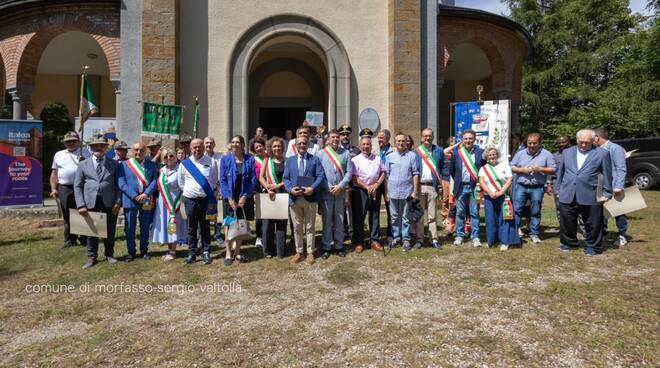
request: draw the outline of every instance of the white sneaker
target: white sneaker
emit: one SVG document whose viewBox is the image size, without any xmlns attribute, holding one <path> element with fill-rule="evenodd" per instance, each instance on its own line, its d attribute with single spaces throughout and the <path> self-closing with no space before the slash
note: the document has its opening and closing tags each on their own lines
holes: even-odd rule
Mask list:
<svg viewBox="0 0 660 368">
<path fill-rule="evenodd" d="M 255 247 L 260 248 L 262 247 L 262 239 L 260 238 L 256 238 L 255 245 Z"/>
<path fill-rule="evenodd" d="M 619 235 L 617 240 L 614 241 L 613 245 L 617 247 L 623 246 L 627 244 L 628 242 L 625 236 L 621 235 Z"/>
<path fill-rule="evenodd" d="M 500 250 L 503 251 L 507 251 L 509 249 L 509 245 L 503 244 L 500 245 Z"/>
<path fill-rule="evenodd" d="M 474 238 L 473 240 L 472 238 L 472 243 L 473 247 L 481 247 L 482 245 L 482 243 L 481 243 L 479 238 Z"/>
<path fill-rule="evenodd" d="M 537 244 L 542 242 L 542 241 L 538 235 L 530 235 L 530 238 L 532 242 L 533 243 Z"/>
<path fill-rule="evenodd" d="M 463 238 L 461 237 L 456 237 L 454 243 L 453 241 L 453 246 L 460 246 L 463 242 Z"/>
</svg>

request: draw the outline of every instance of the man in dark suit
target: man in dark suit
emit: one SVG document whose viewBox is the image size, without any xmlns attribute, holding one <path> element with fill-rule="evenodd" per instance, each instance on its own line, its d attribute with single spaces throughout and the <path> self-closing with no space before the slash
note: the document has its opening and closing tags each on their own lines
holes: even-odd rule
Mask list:
<svg viewBox="0 0 660 368">
<path fill-rule="evenodd" d="M 562 152 L 562 159 L 557 175 L 555 190 L 558 194 L 561 215 L 560 220 L 560 251 L 567 251 L 578 247 L 577 232 L 577 220 L 580 215 L 585 225 L 585 255 L 594 256 L 602 252 L 603 204 L 612 197 L 612 167 L 609 153 L 604 149 L 594 146 L 595 134 L 593 130 L 585 129 L 577 132 L 577 146 L 566 149 Z M 598 177 L 602 175 L 602 195 L 598 198 Z"/>
<path fill-rule="evenodd" d="M 317 156 L 307 153 L 308 137 L 301 136 L 296 139 L 297 154 L 288 158 L 285 163 L 285 168 L 283 176 L 286 191 L 290 194 L 289 199 L 289 207 L 294 229 L 294 240 L 296 248 L 296 254 L 292 260 L 293 263 L 300 263 L 304 258 L 304 235 L 307 242 L 307 254 L 306 261 L 308 265 L 314 264 L 315 218 L 317 212 L 318 192 L 324 177 L 322 165 Z M 298 183 L 299 177 L 312 177 L 312 183 L 304 186 Z"/>
<path fill-rule="evenodd" d="M 118 263 L 114 256 L 114 244 L 115 238 L 116 216 L 120 208 L 121 198 L 121 193 L 118 188 L 118 163 L 104 156 L 107 148 L 107 141 L 100 135 L 89 144 L 93 153 L 93 157 L 80 162 L 76 172 L 74 183 L 74 193 L 79 213 L 83 216 L 87 215 L 88 211 L 103 212 L 107 215 L 107 237 L 104 241 L 105 255 L 108 263 L 113 264 Z M 98 255 L 98 237 L 87 237 L 87 261 L 82 268 L 87 269 L 96 264 Z"/>
<path fill-rule="evenodd" d="M 134 157 L 121 163 L 119 170 L 119 187 L 123 195 L 122 202 L 125 218 L 125 229 L 128 252 L 127 262 L 132 261 L 136 256 L 136 248 L 135 239 L 138 217 L 140 224 L 140 256 L 145 259 L 149 259 L 148 251 L 149 231 L 153 217 L 155 205 L 155 198 L 154 194 L 157 188 L 156 183 L 158 172 L 155 164 L 150 160 L 145 159 L 146 153 L 145 144 L 135 143 L 132 148 Z"/>
<path fill-rule="evenodd" d="M 483 159 L 483 150 L 474 144 L 476 136 L 476 132 L 470 129 L 463 132 L 462 142 L 454 146 L 451 159 L 443 170 L 446 176 L 453 177 L 454 183 L 453 192 L 456 202 L 456 237 L 453 245 L 457 247 L 461 245 L 465 236 L 464 225 L 468 214 L 471 218 L 471 238 L 473 246 L 480 248 L 481 244 L 479 237 L 479 214 L 478 191 L 478 171 L 486 163 Z"/>
</svg>

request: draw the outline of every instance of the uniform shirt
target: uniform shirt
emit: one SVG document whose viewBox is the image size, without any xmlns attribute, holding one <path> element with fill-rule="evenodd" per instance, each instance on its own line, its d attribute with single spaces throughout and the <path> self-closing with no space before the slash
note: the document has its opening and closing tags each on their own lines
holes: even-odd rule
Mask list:
<svg viewBox="0 0 660 368">
<path fill-rule="evenodd" d="M 419 168 L 417 156 L 414 152 L 408 150 L 402 154 L 398 152 L 392 153 L 388 158 L 387 164 L 385 166 L 388 175 L 387 188 L 389 197 L 393 199 L 406 199 L 411 196 L 413 189 L 413 177 L 419 175 Z"/>
<path fill-rule="evenodd" d="M 65 185 L 74 185 L 75 174 L 79 163 L 79 158 L 81 154 L 84 159 L 91 157 L 91 152 L 88 150 L 83 148 L 79 148 L 72 152 L 66 149 L 59 151 L 54 155 L 52 169 L 57 170 L 58 184 Z"/>
<path fill-rule="evenodd" d="M 556 171 L 557 167 L 554 157 L 550 152 L 542 148 L 538 152 L 532 155 L 528 149 L 518 151 L 511 162 L 511 167 L 516 167 L 521 168 L 531 166 L 538 166 L 546 168 L 550 168 Z M 517 174 L 517 178 L 516 183 L 524 185 L 531 185 L 536 186 L 545 184 L 547 180 L 547 174 L 534 172 L 530 174 Z"/>
<path fill-rule="evenodd" d="M 190 198 L 199 198 L 207 196 L 203 189 L 188 171 L 182 163 L 178 170 L 178 183 L 180 188 L 183 188 L 183 196 Z M 199 160 L 196 160 L 194 156 L 188 157 L 210 184 L 212 189 L 216 188 L 219 176 L 218 171 L 218 167 L 212 158 L 203 155 Z"/>
<path fill-rule="evenodd" d="M 507 179 L 513 177 L 512 172 L 510 167 L 507 162 L 502 162 L 494 166 L 494 169 L 498 177 L 502 180 L 503 184 Z M 488 178 L 486 174 L 487 166 L 489 164 L 484 164 L 480 169 L 478 175 L 481 179 L 481 177 L 485 178 L 485 183 L 486 181 L 488 187 L 491 191 L 495 192 L 497 191 Z M 494 181 L 496 179 L 493 177 Z"/>
<path fill-rule="evenodd" d="M 371 185 L 377 182 L 381 174 L 385 169 L 379 156 L 372 154 L 369 157 L 361 153 L 351 159 L 351 163 L 353 166 L 353 176 L 357 177 L 367 185 Z"/>
<path fill-rule="evenodd" d="M 289 142 L 285 157 L 288 158 L 293 156 L 297 153 L 293 150 L 294 145 L 295 147 L 296 139 L 293 139 L 289 141 Z M 320 148 L 317 144 L 312 143 L 311 139 L 309 140 L 308 141 L 308 146 L 307 153 L 311 154 L 312 155 L 316 155 Z"/>
</svg>

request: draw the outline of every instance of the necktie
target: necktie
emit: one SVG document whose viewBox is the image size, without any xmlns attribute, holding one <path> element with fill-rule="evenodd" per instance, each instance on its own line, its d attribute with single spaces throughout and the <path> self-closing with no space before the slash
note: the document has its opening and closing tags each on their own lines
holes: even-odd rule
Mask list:
<svg viewBox="0 0 660 368">
<path fill-rule="evenodd" d="M 304 176 L 305 172 L 305 160 L 303 156 L 301 156 L 300 155 L 298 168 L 299 172 L 299 176 Z"/>
<path fill-rule="evenodd" d="M 100 178 L 102 174 L 103 170 L 103 166 L 102 163 L 103 159 L 101 158 L 97 158 L 97 163 L 96 172 L 98 177 Z"/>
</svg>

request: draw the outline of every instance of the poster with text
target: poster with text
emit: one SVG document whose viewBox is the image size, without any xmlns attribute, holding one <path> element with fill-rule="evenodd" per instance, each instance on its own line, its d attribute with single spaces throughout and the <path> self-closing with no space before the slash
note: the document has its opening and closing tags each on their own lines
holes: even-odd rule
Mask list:
<svg viewBox="0 0 660 368">
<path fill-rule="evenodd" d="M 43 204 L 42 163 L 42 145 L 43 137 L 42 122 L 37 120 L 0 120 L 0 207 L 31 206 Z"/>
<path fill-rule="evenodd" d="M 454 104 L 454 135 L 458 142 L 462 139 L 462 135 L 465 130 L 471 129 L 476 132 L 476 144 L 483 148 L 488 144 L 496 145 L 500 151 L 501 157 L 506 158 L 508 154 L 510 130 L 510 100 L 493 100 L 495 101 L 471 102 L 463 102 Z"/>
</svg>

